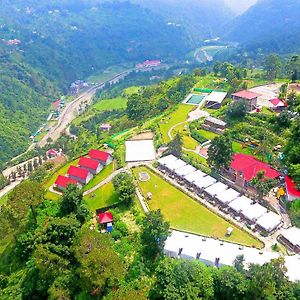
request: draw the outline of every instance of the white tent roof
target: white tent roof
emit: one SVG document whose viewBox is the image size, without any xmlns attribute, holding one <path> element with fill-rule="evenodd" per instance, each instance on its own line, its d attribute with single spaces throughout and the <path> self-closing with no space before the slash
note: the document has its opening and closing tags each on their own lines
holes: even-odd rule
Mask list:
<svg viewBox="0 0 300 300">
<path fill-rule="evenodd" d="M 242 212 L 243 216 L 247 218 L 249 220 L 256 220 L 262 216 L 267 213 L 267 209 L 259 204 L 257 203 L 254 204 L 249 206 L 245 209 L 242 210 Z"/>
<path fill-rule="evenodd" d="M 194 167 L 190 165 L 186 165 L 186 166 L 180 168 L 175 171 L 178 175 L 183 177 L 187 175 L 196 171 L 196 167 L 195 169 Z"/>
<path fill-rule="evenodd" d="M 267 231 L 269 232 L 273 230 L 278 226 L 279 226 L 282 220 L 280 216 L 272 212 L 268 212 L 258 219 L 256 223 L 261 227 Z"/>
<path fill-rule="evenodd" d="M 153 140 L 141 140 L 137 141 L 127 141 L 125 142 L 126 150 L 126 162 L 127 162 L 150 161 L 155 159 L 156 155 Z"/>
<path fill-rule="evenodd" d="M 186 164 L 183 160 L 179 159 L 177 159 L 177 160 L 166 163 L 165 166 L 166 167 L 170 170 L 174 171 L 185 166 L 186 166 Z"/>
<path fill-rule="evenodd" d="M 219 92 L 213 91 L 211 94 L 206 97 L 206 101 L 209 102 L 222 103 L 225 98 L 226 98 L 227 94 L 226 92 Z"/>
<path fill-rule="evenodd" d="M 300 255 L 295 255 L 293 256 L 285 256 L 285 264 L 287 268 L 287 275 L 291 281 L 296 282 L 296 281 L 300 281 L 300 271 L 299 273 L 300 267 Z"/>
<path fill-rule="evenodd" d="M 207 177 L 204 177 L 197 179 L 194 183 L 197 187 L 202 188 L 206 188 L 211 185 L 217 182 L 217 180 L 210 176 L 205 176 Z"/>
<path fill-rule="evenodd" d="M 165 244 L 164 253 L 172 257 L 177 258 L 178 256 L 179 249 L 182 248 L 181 258 L 190 259 L 196 259 L 198 253 L 200 255 L 199 260 L 208 265 L 214 265 L 216 258 L 220 258 L 219 262 L 220 266 L 224 265 L 233 266 L 234 261 L 237 256 L 243 255 L 245 260 L 245 266 L 247 267 L 251 264 L 263 264 L 269 262 L 273 259 L 279 257 L 279 253 L 264 251 L 249 247 L 244 246 L 242 247 L 236 244 L 221 241 L 211 238 L 205 238 L 201 236 L 186 233 L 178 231 L 172 231 L 171 235 L 167 240 Z M 287 271 L 287 275 L 291 281 L 295 281 L 300 280 L 300 255 L 293 256 L 285 256 Z"/>
<path fill-rule="evenodd" d="M 225 191 L 227 188 L 228 190 L 228 186 L 221 182 L 218 182 L 206 188 L 205 190 L 210 196 L 214 196 Z"/>
<path fill-rule="evenodd" d="M 229 203 L 228 206 L 232 209 L 237 212 L 240 212 L 246 210 L 253 202 L 252 200 L 244 196 L 242 196 L 238 198 Z"/>
<path fill-rule="evenodd" d="M 221 192 L 222 193 L 217 193 L 216 198 L 221 202 L 225 204 L 229 203 L 235 199 L 239 197 L 240 193 L 235 190 L 231 188 L 230 188 L 226 190 Z"/>
<path fill-rule="evenodd" d="M 300 228 L 294 227 L 290 227 L 290 228 L 283 230 L 281 233 L 282 236 L 295 246 L 297 245 L 300 246 Z"/>
<path fill-rule="evenodd" d="M 192 183 L 200 179 L 201 178 L 206 177 L 204 176 L 208 175 L 199 170 L 196 171 L 185 176 L 185 178 L 188 182 Z"/>
<path fill-rule="evenodd" d="M 179 159 L 173 155 L 169 155 L 164 157 L 163 157 L 158 160 L 158 163 L 164 165 L 167 163 L 170 163 Z"/>
</svg>

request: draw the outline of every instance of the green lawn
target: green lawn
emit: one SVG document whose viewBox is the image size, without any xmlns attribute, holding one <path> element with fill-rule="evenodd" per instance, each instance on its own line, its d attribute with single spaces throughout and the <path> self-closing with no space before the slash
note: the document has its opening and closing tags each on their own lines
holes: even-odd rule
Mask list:
<svg viewBox="0 0 300 300">
<path fill-rule="evenodd" d="M 197 130 L 200 134 L 208 140 L 212 140 L 219 135 L 215 133 L 207 130 L 201 129 L 199 130 Z"/>
<path fill-rule="evenodd" d="M 159 176 L 153 173 L 143 166 L 139 168 L 134 169 L 134 174 L 137 175 L 141 171 L 145 171 L 150 175 L 151 179 L 146 182 L 138 182 L 144 195 L 148 192 L 152 193 L 152 199 L 148 202 L 151 209 L 154 210 L 161 209 L 165 219 L 169 221 L 172 228 L 176 229 L 218 238 L 249 246 L 255 246 L 259 248 L 263 247 L 262 243 L 249 234 L 240 229 L 212 212 L 202 205 L 198 203 L 188 196 L 164 180 Z M 226 236 L 226 231 L 229 226 L 234 228 L 233 234 L 229 237 Z"/>
<path fill-rule="evenodd" d="M 171 128 L 172 127 L 177 124 L 186 121 L 188 117 L 189 112 L 191 112 L 195 107 L 190 105 L 180 104 L 176 110 L 168 116 L 164 117 L 161 121 L 160 124 L 160 128 L 164 142 L 167 143 L 171 140 L 168 136 L 168 133 Z"/>
<path fill-rule="evenodd" d="M 193 152 L 187 151 L 183 151 L 186 156 L 191 158 L 197 163 L 199 163 L 205 166 L 205 167 L 209 167 L 206 159 L 203 157 Z"/>
<path fill-rule="evenodd" d="M 118 202 L 118 196 L 114 189 L 112 182 L 109 183 L 101 187 L 94 192 L 84 197 L 84 199 L 90 209 L 90 210 L 94 211 L 97 209 L 109 206 Z"/>
<path fill-rule="evenodd" d="M 100 112 L 103 111 L 119 110 L 124 109 L 127 107 L 127 99 L 123 97 L 120 96 L 112 99 L 106 99 L 98 101 L 97 103 L 93 105 L 93 108 Z"/>
<path fill-rule="evenodd" d="M 232 144 L 233 151 L 236 153 L 241 153 L 250 155 L 254 155 L 254 151 L 251 148 L 247 147 L 242 148 L 242 144 L 235 141 L 233 141 Z"/>
<path fill-rule="evenodd" d="M 133 87 L 129 87 L 125 89 L 123 90 L 125 91 L 123 91 L 125 95 L 130 96 L 130 95 L 138 93 L 141 89 L 141 87 L 137 86 L 131 86 Z"/>
<path fill-rule="evenodd" d="M 7 202 L 8 201 L 8 197 L 9 193 L 0 198 L 0 206 L 1 206 Z"/>
<path fill-rule="evenodd" d="M 90 189 L 95 186 L 99 183 L 101 182 L 112 174 L 114 170 L 114 162 L 107 166 L 98 174 L 86 185 L 83 187 L 83 191 L 89 190 Z"/>
<path fill-rule="evenodd" d="M 184 123 L 176 127 L 172 130 L 172 137 L 173 137 L 177 134 L 175 133 L 179 133 L 182 135 L 183 139 L 183 147 L 187 149 L 195 150 L 196 148 L 199 144 L 196 140 L 191 137 L 190 134 L 188 127 L 188 123 Z"/>
</svg>

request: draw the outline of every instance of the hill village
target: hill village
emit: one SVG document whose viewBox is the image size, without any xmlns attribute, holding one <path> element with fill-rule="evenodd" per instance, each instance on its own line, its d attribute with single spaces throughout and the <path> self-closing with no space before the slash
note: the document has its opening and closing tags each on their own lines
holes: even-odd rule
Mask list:
<svg viewBox="0 0 300 300">
<path fill-rule="evenodd" d="M 284 139 L 272 135 L 272 141 L 265 136 L 257 138 L 256 128 L 266 126 L 266 135 L 270 134 L 267 123 L 273 117 L 289 111 L 288 91 L 296 95 L 298 86 L 291 84 L 286 87 L 286 97 L 280 97 L 283 83 L 256 85 L 252 88 L 231 93 L 225 91 L 226 81 L 207 75 L 202 78 L 184 93 L 180 103 L 170 110 L 147 121 L 141 125 L 121 132 L 114 133 L 115 122 L 108 118 L 97 124 L 97 131 L 104 142 L 92 148 L 84 155 L 77 156 L 73 159 L 68 159 L 63 146 L 54 148 L 49 144 L 46 154 L 29 162 L 31 166 L 24 163 L 16 167 L 10 174 L 4 172 L 14 187 L 29 176 L 40 165 L 49 165 L 50 170 L 43 182 L 46 200 L 55 201 L 61 199 L 69 186 L 75 185 L 82 190 L 83 198 L 93 214 L 91 229 L 98 230 L 103 234 L 118 232 L 119 216 L 115 211 L 119 204 L 113 181 L 124 173 L 134 178 L 135 198 L 143 215 L 151 211 L 160 210 L 166 221 L 170 223 L 171 232 L 164 245 L 164 254 L 170 257 L 194 260 L 198 260 L 211 267 L 233 266 L 237 257 L 243 257 L 246 268 L 253 264 L 262 265 L 276 258 L 284 257 L 288 278 L 292 281 L 300 281 L 300 228 L 293 226 L 288 211 L 289 204 L 300 198 L 300 189 L 282 166 Z M 122 92 L 127 98 L 106 99 L 86 107 L 71 124 L 68 130 L 75 146 L 80 141 L 81 137 L 72 132 L 72 124 L 84 122 L 89 114 L 103 105 L 110 111 L 115 105 L 119 109 L 125 109 L 119 103 L 134 96 L 141 91 L 141 87 L 130 87 Z M 161 67 L 161 61 L 147 61 L 136 66 L 137 71 L 149 72 Z M 55 117 L 63 113 L 66 103 L 60 99 L 53 104 Z M 216 145 L 215 141 L 227 138 L 229 132 L 233 137 L 232 146 L 227 149 L 225 144 Z M 229 111 L 233 116 L 235 109 L 244 116 L 236 120 L 225 118 Z M 227 164 L 216 167 L 216 162 L 230 157 Z M 179 83 L 171 79 L 170 84 Z"/>
<path fill-rule="evenodd" d="M 138 135 L 131 135 L 124 142 L 126 164 L 121 168 L 115 169 L 114 150 L 106 144 L 100 149 L 91 149 L 88 154 L 78 159 L 53 175 L 53 180 L 48 192 L 56 197 L 60 197 L 69 184 L 74 184 L 83 189 L 85 198 L 96 202 L 100 192 L 114 177 L 123 172 L 133 174 L 135 179 L 137 197 L 144 212 L 159 208 L 171 225 L 172 232 L 165 244 L 165 255 L 176 258 L 196 259 L 212 266 L 232 265 L 236 257 L 243 255 L 246 264 L 263 264 L 284 254 L 288 277 L 293 281 L 300 280 L 299 268 L 300 264 L 300 229 L 292 226 L 284 202 L 291 202 L 300 197 L 300 193 L 292 179 L 281 170 L 277 170 L 268 162 L 268 156 L 265 160 L 258 159 L 259 142 L 248 139 L 238 145 L 241 153 L 235 152 L 227 169 L 222 168 L 218 174 L 209 172 L 188 160 L 188 155 L 180 157 L 173 154 L 168 147 L 162 146 L 156 149 L 154 141 L 155 133 L 149 130 L 143 130 Z M 247 114 L 277 114 L 287 109 L 287 101 L 278 98 L 279 86 L 272 84 L 238 92 L 228 95 L 223 91 L 199 88 L 195 88 L 168 118 L 170 122 L 185 110 L 186 113 L 181 121 L 172 125 L 167 133 L 171 141 L 178 127 L 186 136 L 190 124 L 201 120 L 200 131 L 205 137 L 217 137 L 227 132 L 228 124 L 215 116 L 222 109 L 223 101 L 229 97 L 236 103 L 246 103 Z M 116 207 L 112 205 L 95 207 L 95 218 L 99 223 L 104 233 L 113 231 L 114 216 L 109 207 Z M 185 141 L 182 147 L 187 154 L 191 153 L 206 161 L 212 141 L 208 138 L 203 143 L 199 144 L 192 150 L 185 148 Z M 265 179 L 274 181 L 271 191 L 261 195 L 252 181 L 261 173 Z M 206 224 L 199 224 L 198 214 L 203 212 L 212 220 Z M 100 131 L 109 132 L 112 126 L 108 124 L 99 124 Z M 282 145 L 275 145 L 273 149 L 279 158 Z M 109 166 L 113 166 L 107 176 L 101 176 Z M 273 251 L 278 244 L 282 247 L 280 252 Z M 213 228 L 215 222 L 221 222 L 219 228 Z M 165 117 L 159 121 L 164 127 Z"/>
</svg>

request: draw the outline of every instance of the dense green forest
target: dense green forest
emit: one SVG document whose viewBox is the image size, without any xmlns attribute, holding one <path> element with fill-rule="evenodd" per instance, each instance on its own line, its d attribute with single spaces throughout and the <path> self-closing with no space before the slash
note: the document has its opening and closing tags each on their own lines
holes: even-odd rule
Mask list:
<svg viewBox="0 0 300 300">
<path fill-rule="evenodd" d="M 127 3 L 105 3 L 58 1 L 2 1 L 0 15 L 0 35 L 2 39 L 0 43 L 1 93 L 1 108 L 0 123 L 3 129 L 0 134 L 0 162 L 2 163 L 25 150 L 28 146 L 29 137 L 45 120 L 50 108 L 50 102 L 61 94 L 66 93 L 71 82 L 79 78 L 84 78 L 94 73 L 100 72 L 109 66 L 126 62 L 137 62 L 150 58 L 178 59 L 185 54 L 189 46 L 182 29 L 168 26 L 162 18 L 138 6 Z M 9 39 L 17 39 L 22 42 L 17 45 L 6 45 Z"/>
<path fill-rule="evenodd" d="M 261 0 L 242 15 L 234 20 L 231 25 L 231 31 L 229 25 L 228 29 L 227 38 L 238 42 L 249 50 L 256 51 L 258 54 L 262 52 L 293 53 L 299 51 L 300 47 L 300 43 L 298 38 L 300 31 L 300 23 L 299 18 L 300 4 L 298 0 Z"/>
</svg>

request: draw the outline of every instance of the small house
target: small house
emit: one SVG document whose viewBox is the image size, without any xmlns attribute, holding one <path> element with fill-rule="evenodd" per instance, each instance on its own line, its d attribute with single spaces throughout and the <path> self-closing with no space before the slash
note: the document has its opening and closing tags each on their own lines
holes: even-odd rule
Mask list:
<svg viewBox="0 0 300 300">
<path fill-rule="evenodd" d="M 227 95 L 227 93 L 225 92 L 221 92 L 213 91 L 212 93 L 205 98 L 206 102 L 206 107 L 212 109 L 217 109 L 221 107 L 222 103 L 226 97 Z"/>
<path fill-rule="evenodd" d="M 59 175 L 56 180 L 54 184 L 54 187 L 57 189 L 61 191 L 64 191 L 67 187 L 67 186 L 71 184 L 75 184 L 75 185 L 79 186 L 78 181 L 74 179 L 64 176 Z"/>
<path fill-rule="evenodd" d="M 212 117 L 210 117 L 210 116 L 206 118 L 205 121 L 202 126 L 205 129 L 219 134 L 224 132 L 225 128 L 226 130 L 227 123 L 219 119 Z"/>
<path fill-rule="evenodd" d="M 256 109 L 258 105 L 258 97 L 262 96 L 261 95 L 257 93 L 252 92 L 247 90 L 243 90 L 236 93 L 232 94 L 232 97 L 234 101 L 246 101 L 247 105 L 247 109 L 248 111 L 252 111 Z"/>
<path fill-rule="evenodd" d="M 88 170 L 78 167 L 74 166 L 70 166 L 67 173 L 69 177 L 83 184 L 87 184 L 93 177 L 92 172 L 91 174 Z"/>
<path fill-rule="evenodd" d="M 58 156 L 58 151 L 54 149 L 49 149 L 51 150 L 48 150 L 46 154 L 49 158 L 53 158 Z"/>
<path fill-rule="evenodd" d="M 270 106 L 270 108 L 274 111 L 275 111 L 279 112 L 284 110 L 288 105 L 285 101 L 277 98 L 275 99 L 273 99 L 269 100 Z"/>
<path fill-rule="evenodd" d="M 286 197 L 289 202 L 291 202 L 297 199 L 300 199 L 300 189 L 298 189 L 294 181 L 288 176 L 286 176 L 285 179 Z"/>
<path fill-rule="evenodd" d="M 112 231 L 112 227 L 113 221 L 114 221 L 113 216 L 111 212 L 103 212 L 98 214 L 98 219 L 101 226 L 105 228 L 108 232 L 110 232 Z"/>
<path fill-rule="evenodd" d="M 274 169 L 268 164 L 261 161 L 250 155 L 239 153 L 234 155 L 229 169 L 229 173 L 232 177 L 232 179 L 236 185 L 246 189 L 251 183 L 252 179 L 256 176 L 258 172 L 263 171 L 266 178 L 275 179 L 279 178 L 280 173 Z"/>
<path fill-rule="evenodd" d="M 291 227 L 282 231 L 278 238 L 280 242 L 281 242 L 291 250 L 296 253 L 300 254 L 300 228 L 295 227 Z"/>
<path fill-rule="evenodd" d="M 91 151 L 90 149 L 89 156 L 90 158 L 98 161 L 103 165 L 105 166 L 110 164 L 113 160 L 112 156 L 107 152 L 101 151 L 102 150 L 93 149 Z"/>
<path fill-rule="evenodd" d="M 100 130 L 106 132 L 106 131 L 110 131 L 112 127 L 110 124 L 101 124 L 99 127 Z"/>
<path fill-rule="evenodd" d="M 99 161 L 86 157 L 81 157 L 78 163 L 78 166 L 81 168 L 85 169 L 94 175 L 98 174 L 103 168 L 103 166 Z"/>
</svg>

